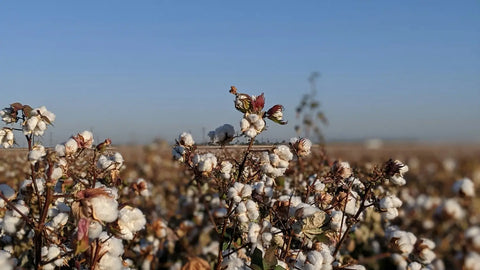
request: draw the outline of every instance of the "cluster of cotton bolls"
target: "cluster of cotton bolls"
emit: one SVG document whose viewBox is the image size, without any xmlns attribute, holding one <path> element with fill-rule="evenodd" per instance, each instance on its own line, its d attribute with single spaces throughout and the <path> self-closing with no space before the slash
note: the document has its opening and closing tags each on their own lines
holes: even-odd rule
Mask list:
<svg viewBox="0 0 480 270">
<path fill-rule="evenodd" d="M 324 244 L 321 244 L 318 251 L 317 250 L 313 250 L 306 253 L 302 251 L 298 252 L 297 259 L 294 266 L 298 269 L 321 270 L 328 270 L 333 269 L 332 263 L 334 262 L 334 258 L 331 253 L 330 247 Z M 349 266 L 348 269 L 354 269 Z"/>
<path fill-rule="evenodd" d="M 109 138 L 94 148 L 93 134 L 86 130 L 72 137 L 64 143 L 56 146 L 54 151 L 48 150 L 41 144 L 33 144 L 33 136 L 40 136 L 45 131 L 46 123 L 50 124 L 55 118 L 54 114 L 42 107 L 31 111 L 26 105 L 14 104 L 11 108 L 2 110 L 2 119 L 14 124 L 22 117 L 18 117 L 19 111 L 23 111 L 26 120 L 22 123 L 24 132 L 31 148 L 27 155 L 33 180 L 28 178 L 20 184 L 17 192 L 5 183 L 0 185 L 0 207 L 2 215 L 0 219 L 0 242 L 3 249 L 0 255 L 0 264 L 8 270 L 16 266 L 27 268 L 42 265 L 42 269 L 56 269 L 63 266 L 71 266 L 81 260 L 87 262 L 92 269 L 127 269 L 131 262 L 123 260 L 123 241 L 132 241 L 137 233 L 146 226 L 146 218 L 141 210 L 124 202 L 120 205 L 117 187 L 120 183 L 104 180 L 102 172 L 122 169 L 124 161 L 120 153 L 109 154 L 105 151 L 110 142 Z M 138 194 L 148 197 L 148 185 L 145 180 L 136 183 Z M 8 140 L 13 139 L 7 133 Z M 29 250 L 32 243 L 34 248 Z"/>
<path fill-rule="evenodd" d="M 41 253 L 42 257 L 42 260 L 50 263 L 43 265 L 43 269 L 48 270 L 52 270 L 62 266 L 66 265 L 68 259 L 69 258 L 64 256 L 66 255 L 62 255 L 62 251 L 59 246 L 55 245 L 50 245 L 48 246 L 43 246 L 42 249 Z"/>
<path fill-rule="evenodd" d="M 32 134 L 36 136 L 40 136 L 44 134 L 44 133 L 47 128 L 47 124 L 51 124 L 55 119 L 55 114 L 47 110 L 45 106 L 31 110 L 30 114 L 23 124 L 23 131 L 25 135 Z"/>
<path fill-rule="evenodd" d="M 283 105 L 275 105 L 268 110 L 264 112 L 265 99 L 263 93 L 261 95 L 257 96 L 240 93 L 238 93 L 236 87 L 232 86 L 229 92 L 235 95 L 234 105 L 236 109 L 244 114 L 240 124 L 241 132 L 246 136 L 250 138 L 254 138 L 266 128 L 265 117 L 279 124 L 286 124 L 287 122 L 283 120 Z"/>
<path fill-rule="evenodd" d="M 241 131 L 247 136 L 251 138 L 255 137 L 264 130 L 265 126 L 265 122 L 262 117 L 257 114 L 252 114 L 246 113 L 242 119 L 241 122 Z"/>
<path fill-rule="evenodd" d="M 394 226 L 392 226 L 387 228 L 386 233 L 386 237 L 394 252 L 392 258 L 398 269 L 417 269 L 417 267 L 429 269 L 434 268 L 432 264 L 436 257 L 436 255 L 433 250 L 435 248 L 435 244 L 432 240 L 424 238 L 418 239 L 413 233 L 401 230 Z"/>
<path fill-rule="evenodd" d="M 387 195 L 387 196 L 381 199 L 379 203 L 379 207 L 382 212 L 382 216 L 387 220 L 391 220 L 397 217 L 398 215 L 398 208 L 400 208 L 401 207 L 403 203 L 397 196 L 393 195 Z"/>
</svg>

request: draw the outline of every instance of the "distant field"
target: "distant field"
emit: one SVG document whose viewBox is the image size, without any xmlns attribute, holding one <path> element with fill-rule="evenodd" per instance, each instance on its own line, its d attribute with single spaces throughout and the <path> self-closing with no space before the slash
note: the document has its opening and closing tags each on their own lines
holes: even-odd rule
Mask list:
<svg viewBox="0 0 480 270">
<path fill-rule="evenodd" d="M 378 148 L 372 149 L 361 143 L 335 143 L 326 145 L 324 149 L 327 155 L 332 159 L 340 159 L 353 162 L 360 161 L 371 161 L 390 158 L 399 159 L 403 159 L 415 156 L 416 157 L 428 158 L 432 157 L 439 158 L 467 158 L 480 159 L 480 144 L 452 143 L 387 143 Z M 124 157 L 127 162 L 133 162 L 144 155 L 144 150 L 146 146 L 136 145 L 119 145 L 109 149 L 112 151 L 119 151 Z M 224 147 L 218 146 L 198 146 L 198 150 L 205 152 L 219 152 L 223 149 L 234 152 L 245 150 L 247 145 L 228 145 Z M 26 152 L 26 148 L 17 148 L 3 149 L 0 149 L 0 157 L 6 157 L 18 155 Z M 270 149 L 275 145 L 253 145 L 253 151 L 262 151 Z M 169 155 L 171 148 L 165 143 L 162 148 L 158 149 L 162 154 Z M 313 152 L 321 152 L 321 147 L 317 145 L 312 147 Z"/>
</svg>

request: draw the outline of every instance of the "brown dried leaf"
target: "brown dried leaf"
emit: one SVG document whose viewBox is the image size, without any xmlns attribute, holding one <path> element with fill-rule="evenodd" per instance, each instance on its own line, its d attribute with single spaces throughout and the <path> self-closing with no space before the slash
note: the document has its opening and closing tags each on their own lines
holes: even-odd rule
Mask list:
<svg viewBox="0 0 480 270">
<path fill-rule="evenodd" d="M 207 261 L 199 257 L 193 257 L 188 259 L 190 260 L 180 269 L 185 270 L 209 270 L 210 268 L 210 266 Z"/>
<path fill-rule="evenodd" d="M 10 104 L 11 108 L 13 108 L 15 111 L 22 110 L 23 106 L 24 107 L 21 103 L 17 102 Z"/>
</svg>

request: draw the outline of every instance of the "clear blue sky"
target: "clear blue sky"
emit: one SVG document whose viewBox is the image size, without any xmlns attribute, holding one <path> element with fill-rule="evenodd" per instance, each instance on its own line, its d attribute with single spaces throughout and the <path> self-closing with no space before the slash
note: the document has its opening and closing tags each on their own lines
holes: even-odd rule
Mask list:
<svg viewBox="0 0 480 270">
<path fill-rule="evenodd" d="M 0 6 L 0 94 L 3 107 L 16 101 L 36 106 L 44 105 L 57 115 L 53 138 L 54 142 L 61 142 L 70 135 L 91 128 L 99 138 L 111 137 L 117 143 L 130 142 L 145 143 L 158 136 L 171 140 L 183 130 L 191 131 L 197 140 L 201 140 L 203 126 L 207 131 L 225 123 L 232 123 L 238 130 L 241 114 L 233 109 L 233 96 L 227 91 L 234 84 L 240 91 L 255 94 L 265 93 L 267 105 L 282 104 L 286 107 L 285 117 L 290 124 L 280 127 L 270 123 L 264 137 L 286 139 L 294 135 L 295 109 L 303 94 L 309 92 L 308 75 L 315 70 L 323 74 L 318 83 L 318 97 L 330 122 L 325 131 L 328 140 L 374 137 L 413 138 L 424 140 L 480 140 L 480 1 L 164 1 L 59 1 L 1 1 Z"/>
</svg>

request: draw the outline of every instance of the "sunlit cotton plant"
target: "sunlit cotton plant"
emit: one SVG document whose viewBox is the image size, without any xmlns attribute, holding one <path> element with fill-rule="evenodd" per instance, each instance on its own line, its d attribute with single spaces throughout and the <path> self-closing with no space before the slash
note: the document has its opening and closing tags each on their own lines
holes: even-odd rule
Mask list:
<svg viewBox="0 0 480 270">
<path fill-rule="evenodd" d="M 189 133 L 182 133 L 177 140 L 172 152 L 174 159 L 183 162 L 190 171 L 191 180 L 183 207 L 192 208 L 180 225 L 181 237 L 205 237 L 206 226 L 212 229 L 207 234 L 212 241 L 204 244 L 217 247 L 216 257 L 211 255 L 211 266 L 218 270 L 225 266 L 229 269 L 285 269 L 289 268 L 314 269 L 366 269 L 352 255 L 352 236 L 373 227 L 372 221 L 385 233 L 390 223 L 398 217 L 403 202 L 396 194 L 398 187 L 407 184 L 404 175 L 409 168 L 398 160 L 391 160 L 367 173 L 359 174 L 346 162 L 321 163 L 313 171 L 305 162 L 312 153 L 312 142 L 306 138 L 291 138 L 289 145 L 278 145 L 259 151 L 253 151 L 252 145 L 257 135 L 265 129 L 265 117 L 281 124 L 286 124 L 283 118 L 283 106 L 276 105 L 264 112 L 265 95 L 254 96 L 239 93 L 233 85 L 229 92 L 235 95 L 234 107 L 243 114 L 239 130 L 251 141 L 241 155 L 232 155 L 226 147 L 214 153 L 186 142 L 194 142 Z M 367 237 L 364 241 L 376 243 L 377 248 L 383 240 L 385 248 L 390 240 L 392 248 L 406 258 L 410 255 L 412 261 L 428 266 L 435 257 L 434 247 L 430 240 L 416 241 L 417 237 L 410 233 L 414 238 L 403 238 L 402 233 L 391 230 L 391 235 L 385 239 Z M 209 133 L 211 139 L 226 137 L 221 135 L 226 128 L 221 127 Z M 353 249 L 362 249 L 360 241 Z M 205 232 L 197 236 L 188 233 L 201 232 Z M 193 214 L 193 223 L 187 218 Z"/>
<path fill-rule="evenodd" d="M 73 136 L 64 143 L 58 145 L 53 149 L 44 147 L 38 139 L 57 117 L 44 106 L 34 109 L 27 105 L 14 103 L 0 112 L 2 119 L 8 126 L 0 130 L 0 142 L 6 149 L 14 144 L 14 131 L 22 132 L 27 141 L 28 151 L 26 155 L 29 171 L 17 190 L 5 184 L 0 184 L 0 246 L 3 252 L 8 251 L 8 256 L 2 253 L 2 266 L 8 268 L 56 269 L 62 267 L 82 269 L 124 269 L 128 263 L 122 256 L 124 252 L 123 242 L 132 241 L 135 237 L 146 225 L 146 218 L 141 209 L 124 204 L 129 201 L 122 199 L 118 191 L 123 185 L 118 176 L 124 165 L 123 157 L 118 153 L 112 153 L 108 148 L 112 142 L 108 139 L 95 146 L 93 134 L 89 131 L 84 131 Z"/>
</svg>

